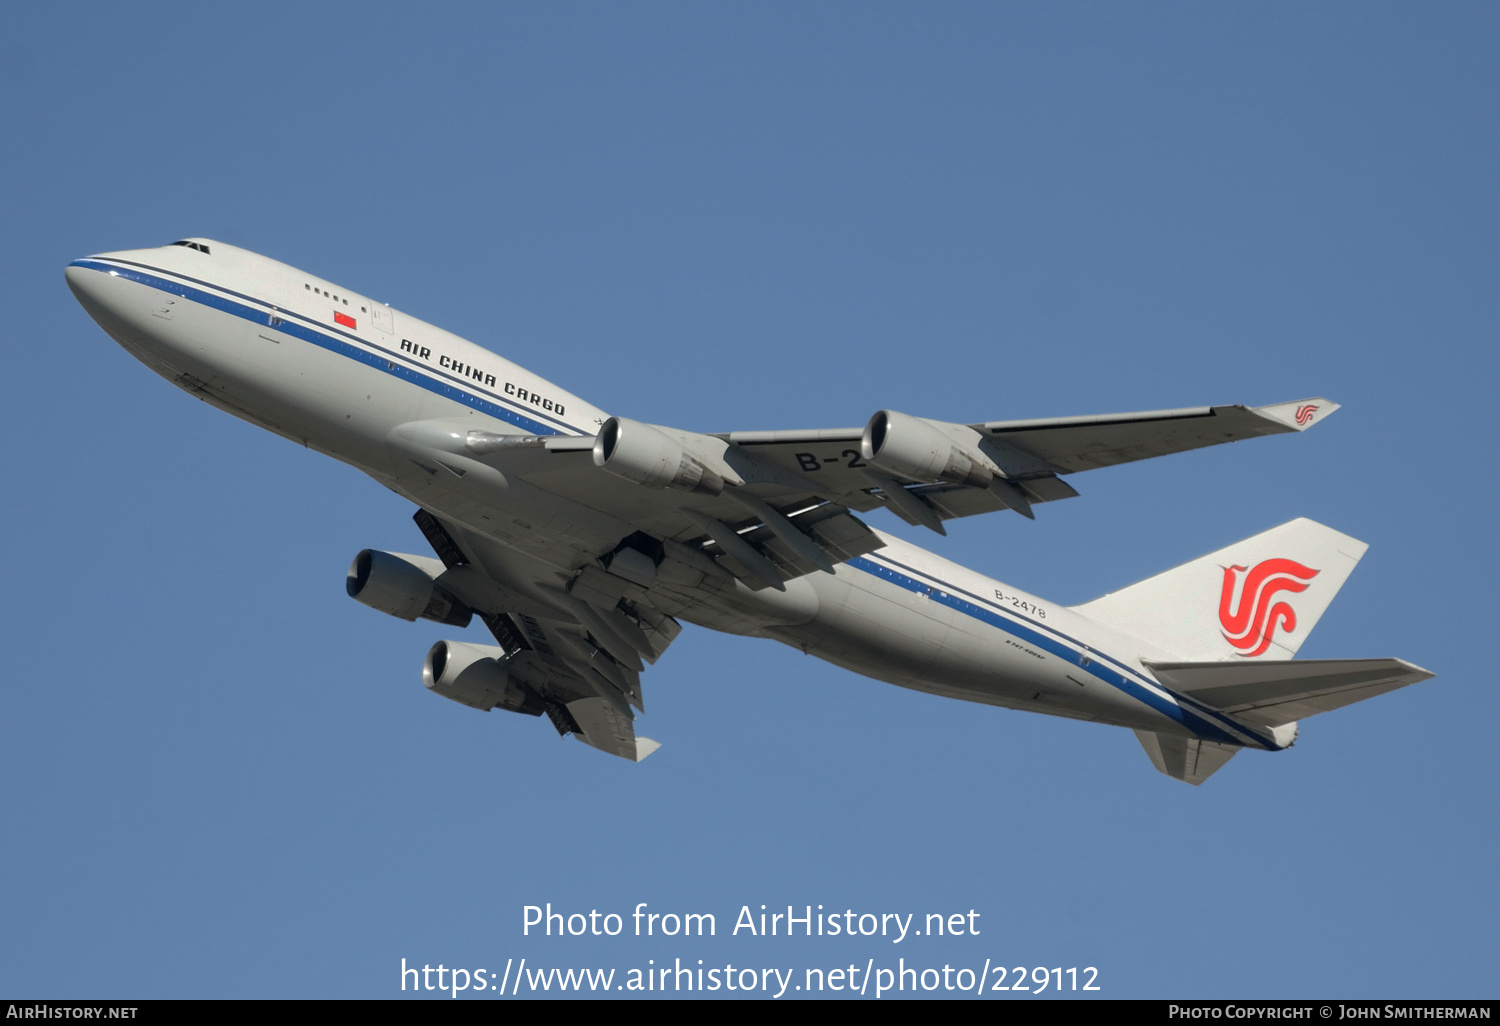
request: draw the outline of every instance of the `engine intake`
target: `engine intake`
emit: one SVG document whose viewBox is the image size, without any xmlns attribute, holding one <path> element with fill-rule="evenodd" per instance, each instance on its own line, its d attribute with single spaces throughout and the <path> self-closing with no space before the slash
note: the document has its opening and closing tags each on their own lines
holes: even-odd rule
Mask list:
<svg viewBox="0 0 1500 1026">
<path fill-rule="evenodd" d="M 464 705 L 487 712 L 498 706 L 506 710 L 531 715 L 540 715 L 545 706 L 534 693 L 511 680 L 502 648 L 441 640 L 429 650 L 422 668 L 422 681 L 430 691 Z"/>
<path fill-rule="evenodd" d="M 961 445 L 931 422 L 895 411 L 881 410 L 872 417 L 865 428 L 861 443 L 862 456 L 873 466 L 897 476 L 920 481 L 940 480 L 977 487 L 988 487 L 996 475 L 987 458 L 979 450 L 977 435 L 972 446 Z"/>
<path fill-rule="evenodd" d="M 704 461 L 688 453 L 679 442 L 651 425 L 613 416 L 599 430 L 593 450 L 594 464 L 610 473 L 638 484 L 716 495 L 723 492 L 725 478 L 707 466 Z"/>
<path fill-rule="evenodd" d="M 436 580 L 446 569 L 440 561 L 424 557 L 366 549 L 360 552 L 351 564 L 346 579 L 346 590 L 349 596 L 370 607 L 410 622 L 420 618 L 460 627 L 468 626 L 472 610 L 437 585 Z"/>
</svg>

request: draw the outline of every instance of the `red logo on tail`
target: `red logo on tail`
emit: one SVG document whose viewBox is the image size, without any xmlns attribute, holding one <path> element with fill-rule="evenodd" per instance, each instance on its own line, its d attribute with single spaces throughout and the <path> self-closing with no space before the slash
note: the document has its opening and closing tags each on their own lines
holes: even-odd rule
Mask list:
<svg viewBox="0 0 1500 1026">
<path fill-rule="evenodd" d="M 1246 573 L 1246 566 L 1225 567 L 1219 613 L 1225 639 L 1244 657 L 1257 657 L 1267 651 L 1278 624 L 1286 633 L 1296 629 L 1296 615 L 1291 606 L 1275 599 L 1279 592 L 1301 593 L 1319 572 L 1289 559 L 1273 558 L 1260 563 Z"/>
<path fill-rule="evenodd" d="M 1310 422 L 1318 408 L 1315 404 L 1307 404 L 1298 408 L 1295 414 L 1295 420 L 1298 425 L 1305 425 Z"/>
</svg>

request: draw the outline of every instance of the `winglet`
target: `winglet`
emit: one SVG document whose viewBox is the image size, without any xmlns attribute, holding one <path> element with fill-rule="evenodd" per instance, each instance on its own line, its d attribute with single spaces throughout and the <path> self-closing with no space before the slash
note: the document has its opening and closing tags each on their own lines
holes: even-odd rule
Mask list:
<svg viewBox="0 0 1500 1026">
<path fill-rule="evenodd" d="M 1320 397 L 1316 397 L 1293 402 L 1283 403 L 1254 408 L 1255 413 L 1284 425 L 1290 430 L 1299 431 L 1305 430 L 1315 422 L 1320 421 L 1338 409 L 1340 405 Z"/>
<path fill-rule="evenodd" d="M 636 755 L 634 760 L 638 763 L 661 747 L 660 743 L 648 738 L 637 736 L 635 740 Z"/>
</svg>

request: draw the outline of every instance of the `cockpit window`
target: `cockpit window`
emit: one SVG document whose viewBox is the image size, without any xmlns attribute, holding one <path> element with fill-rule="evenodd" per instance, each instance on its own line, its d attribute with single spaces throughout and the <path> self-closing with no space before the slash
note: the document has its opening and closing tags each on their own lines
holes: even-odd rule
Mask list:
<svg viewBox="0 0 1500 1026">
<path fill-rule="evenodd" d="M 187 240 L 179 240 L 170 244 L 176 246 L 182 246 L 199 251 L 205 254 L 210 254 L 209 246 Z"/>
</svg>

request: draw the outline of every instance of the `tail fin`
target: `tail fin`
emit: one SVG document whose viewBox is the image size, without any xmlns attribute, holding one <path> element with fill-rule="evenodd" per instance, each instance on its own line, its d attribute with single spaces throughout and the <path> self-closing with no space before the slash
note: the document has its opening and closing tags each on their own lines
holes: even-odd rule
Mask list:
<svg viewBox="0 0 1500 1026">
<path fill-rule="evenodd" d="M 1294 656 L 1368 547 L 1364 543 L 1303 517 L 1074 608 L 1075 612 L 1121 632 L 1140 638 L 1184 661 L 1287 660 Z"/>
</svg>

